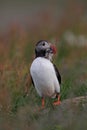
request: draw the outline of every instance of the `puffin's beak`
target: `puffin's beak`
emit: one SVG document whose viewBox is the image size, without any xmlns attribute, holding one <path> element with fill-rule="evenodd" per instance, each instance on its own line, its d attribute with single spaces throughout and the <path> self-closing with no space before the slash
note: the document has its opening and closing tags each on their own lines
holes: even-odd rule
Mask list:
<svg viewBox="0 0 87 130">
<path fill-rule="evenodd" d="M 56 46 L 55 45 L 51 45 L 50 48 L 52 50 L 53 54 L 56 54 L 57 52 Z"/>
</svg>

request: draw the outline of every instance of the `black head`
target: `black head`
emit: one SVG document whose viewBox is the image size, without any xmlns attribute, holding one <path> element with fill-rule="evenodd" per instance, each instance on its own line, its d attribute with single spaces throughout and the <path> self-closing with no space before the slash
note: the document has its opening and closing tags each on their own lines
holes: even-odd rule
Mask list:
<svg viewBox="0 0 87 130">
<path fill-rule="evenodd" d="M 47 41 L 45 40 L 41 40 L 39 41 L 38 41 L 36 45 L 35 50 L 36 57 L 44 57 L 48 59 L 50 59 L 51 56 L 51 59 L 54 52 L 53 46 Z"/>
<path fill-rule="evenodd" d="M 49 43 L 48 42 L 44 40 L 41 40 L 37 42 L 35 50 L 36 57 L 45 57 L 45 56 L 47 49 L 51 48 L 50 47 Z"/>
</svg>

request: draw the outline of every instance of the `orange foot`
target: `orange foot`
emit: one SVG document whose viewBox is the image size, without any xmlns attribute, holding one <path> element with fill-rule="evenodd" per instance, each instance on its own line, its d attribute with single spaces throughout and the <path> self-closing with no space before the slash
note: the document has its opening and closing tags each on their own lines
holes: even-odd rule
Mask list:
<svg viewBox="0 0 87 130">
<path fill-rule="evenodd" d="M 45 107 L 45 102 L 43 96 L 42 98 L 42 102 L 41 100 L 42 104 L 40 108 L 40 110 L 43 110 Z"/>
<path fill-rule="evenodd" d="M 58 97 L 57 101 L 54 102 L 53 105 L 60 105 L 61 103 L 60 99 L 60 95 L 58 95 Z"/>
<path fill-rule="evenodd" d="M 55 105 L 60 105 L 61 103 L 61 101 L 56 101 L 52 104 L 54 105 L 57 106 Z"/>
<path fill-rule="evenodd" d="M 41 106 L 38 110 L 40 111 L 44 109 L 45 107 L 45 101 L 43 97 L 42 96 L 41 102 Z"/>
</svg>

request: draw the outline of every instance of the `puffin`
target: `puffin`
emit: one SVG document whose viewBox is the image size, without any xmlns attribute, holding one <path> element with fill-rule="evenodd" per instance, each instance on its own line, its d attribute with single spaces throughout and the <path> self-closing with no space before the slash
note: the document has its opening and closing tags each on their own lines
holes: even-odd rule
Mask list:
<svg viewBox="0 0 87 130">
<path fill-rule="evenodd" d="M 38 94 L 41 98 L 41 107 L 44 108 L 45 106 L 45 98 L 47 97 L 52 98 L 56 98 L 56 101 L 53 102 L 53 105 L 59 105 L 61 103 L 60 98 L 60 92 L 61 80 L 61 76 L 58 69 L 54 63 L 52 62 L 53 58 L 53 56 L 56 52 L 56 47 L 52 44 L 49 42 L 45 40 L 41 40 L 37 42 L 35 48 L 35 58 L 32 63 L 30 69 L 30 74 L 32 81 L 33 84 Z"/>
</svg>

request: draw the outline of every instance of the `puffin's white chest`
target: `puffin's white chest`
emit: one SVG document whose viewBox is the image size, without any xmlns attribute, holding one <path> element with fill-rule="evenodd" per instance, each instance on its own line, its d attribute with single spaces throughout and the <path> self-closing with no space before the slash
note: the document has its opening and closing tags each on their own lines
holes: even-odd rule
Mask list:
<svg viewBox="0 0 87 130">
<path fill-rule="evenodd" d="M 50 96 L 50 97 L 55 95 L 55 92 L 60 92 L 60 88 L 59 83 L 57 79 L 53 65 L 48 59 L 43 58 L 39 57 L 40 58 L 36 58 L 33 62 L 30 69 L 30 72 L 34 82 L 35 87 L 37 91 L 40 96 Z"/>
</svg>

